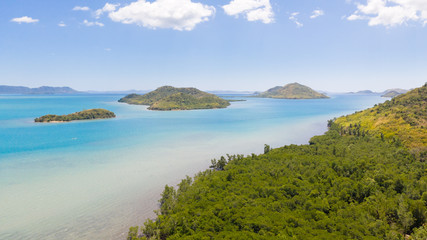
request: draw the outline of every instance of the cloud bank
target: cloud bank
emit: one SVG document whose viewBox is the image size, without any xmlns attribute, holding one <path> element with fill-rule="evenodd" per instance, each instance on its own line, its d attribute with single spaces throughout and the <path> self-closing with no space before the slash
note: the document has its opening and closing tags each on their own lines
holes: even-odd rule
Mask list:
<svg viewBox="0 0 427 240">
<path fill-rule="evenodd" d="M 35 23 L 40 21 L 38 19 L 34 19 L 30 17 L 26 16 L 22 16 L 24 17 L 16 18 L 11 19 L 11 22 L 15 22 L 20 24 L 23 23 Z"/>
<path fill-rule="evenodd" d="M 222 6 L 222 7 L 227 15 L 233 16 L 237 17 L 243 14 L 248 21 L 260 21 L 266 24 L 274 22 L 274 14 L 269 0 L 232 0 L 229 4 Z"/>
<path fill-rule="evenodd" d="M 427 22 L 427 0 L 367 0 L 366 4 L 357 3 L 357 10 L 351 15 L 347 19 L 351 21 L 358 20 L 368 20 L 368 26 L 374 26 L 381 25 L 389 27 L 406 24 L 410 21 L 419 22 L 426 26 Z"/>
<path fill-rule="evenodd" d="M 193 2 L 190 0 L 157 0 L 153 2 L 149 2 L 145 0 L 139 0 L 109 13 L 109 17 L 114 21 L 126 24 L 135 24 L 152 29 L 161 28 L 168 28 L 181 31 L 185 30 L 188 31 L 193 30 L 197 24 L 207 21 L 215 14 L 215 7 Z"/>
</svg>

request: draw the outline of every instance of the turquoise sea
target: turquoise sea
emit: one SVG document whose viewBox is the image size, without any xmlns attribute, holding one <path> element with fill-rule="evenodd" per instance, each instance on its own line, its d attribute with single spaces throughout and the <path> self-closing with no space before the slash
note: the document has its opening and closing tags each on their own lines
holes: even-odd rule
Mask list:
<svg viewBox="0 0 427 240">
<path fill-rule="evenodd" d="M 264 99 L 241 96 L 225 96 L 232 99 L 245 99 L 246 101 L 235 102 L 227 109 L 164 112 L 147 110 L 145 106 L 133 106 L 116 102 L 124 95 L 47 95 L 46 96 L 0 95 L 0 239 L 125 239 L 129 226 L 143 223 L 144 219 L 152 216 L 161 192 L 165 184 L 174 185 L 187 175 L 192 176 L 199 171 L 208 168 L 211 159 L 228 153 L 235 154 L 262 153 L 264 143 L 276 147 L 288 144 L 306 144 L 311 136 L 321 134 L 326 130 L 326 123 L 328 119 L 370 107 L 385 100 L 377 95 L 333 95 L 331 99 L 303 100 Z M 104 108 L 117 113 L 115 119 L 61 123 L 34 123 L 32 119 L 47 114 L 65 114 L 92 108 Z"/>
</svg>

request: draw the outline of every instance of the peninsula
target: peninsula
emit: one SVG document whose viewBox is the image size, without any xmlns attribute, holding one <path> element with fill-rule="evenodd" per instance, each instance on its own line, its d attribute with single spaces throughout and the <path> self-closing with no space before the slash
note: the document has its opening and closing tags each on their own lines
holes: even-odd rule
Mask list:
<svg viewBox="0 0 427 240">
<path fill-rule="evenodd" d="M 89 109 L 91 110 L 86 110 L 66 115 L 55 115 L 51 114 L 45 115 L 35 119 L 34 121 L 37 122 L 66 122 L 80 120 L 91 120 L 100 119 L 113 118 L 117 116 L 112 112 L 104 109 Z"/>
<path fill-rule="evenodd" d="M 284 86 L 278 86 L 270 89 L 257 95 L 256 97 L 267 98 L 291 99 L 312 99 L 329 98 L 329 97 L 323 94 L 319 93 L 308 87 L 300 84 L 298 83 L 292 83 Z"/>
<path fill-rule="evenodd" d="M 209 109 L 224 108 L 230 105 L 229 101 L 212 94 L 201 91 L 195 88 L 177 88 L 170 86 L 163 86 L 153 91 L 143 95 L 134 94 L 130 94 L 120 99 L 119 102 L 121 102 L 136 105 L 148 105 L 150 110 L 158 110 L 162 111 L 179 110 Z"/>
</svg>

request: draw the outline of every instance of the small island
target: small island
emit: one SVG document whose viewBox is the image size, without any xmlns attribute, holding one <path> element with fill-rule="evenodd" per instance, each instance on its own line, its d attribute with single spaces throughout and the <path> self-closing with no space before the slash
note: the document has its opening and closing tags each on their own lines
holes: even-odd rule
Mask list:
<svg viewBox="0 0 427 240">
<path fill-rule="evenodd" d="M 116 116 L 113 112 L 103 109 L 91 109 L 89 110 L 85 110 L 80 112 L 76 112 L 71 114 L 65 115 L 55 115 L 51 114 L 45 115 L 34 120 L 36 122 L 66 122 L 80 120 L 91 120 L 100 119 L 115 118 Z"/>
<path fill-rule="evenodd" d="M 172 110 L 184 110 L 207 109 L 225 108 L 230 105 L 230 102 L 215 95 L 201 91 L 195 88 L 177 88 L 170 86 L 163 86 L 153 91 L 143 95 L 134 94 L 130 94 L 120 99 L 119 102 L 121 102 L 136 105 L 148 105 L 149 110 L 169 111 Z"/>
<path fill-rule="evenodd" d="M 329 98 L 329 97 L 323 94 L 319 93 L 308 87 L 300 84 L 298 83 L 293 83 L 282 86 L 278 86 L 270 89 L 257 95 L 256 96 L 256 97 L 267 98 L 290 99 L 314 99 Z"/>
</svg>

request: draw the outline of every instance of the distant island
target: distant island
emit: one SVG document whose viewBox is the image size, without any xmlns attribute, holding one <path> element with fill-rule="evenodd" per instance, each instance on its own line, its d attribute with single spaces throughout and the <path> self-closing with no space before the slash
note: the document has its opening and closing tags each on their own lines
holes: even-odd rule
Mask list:
<svg viewBox="0 0 427 240">
<path fill-rule="evenodd" d="M 34 120 L 36 122 L 66 122 L 80 120 L 89 120 L 102 119 L 113 118 L 117 116 L 112 112 L 104 109 L 89 109 L 91 110 L 86 110 L 66 115 L 53 115 L 51 114 L 45 115 Z"/>
<path fill-rule="evenodd" d="M 381 97 L 387 97 L 392 98 L 405 93 L 408 92 L 407 90 L 403 89 L 389 89 L 382 93 Z"/>
<path fill-rule="evenodd" d="M 56 87 L 44 86 L 36 88 L 32 88 L 21 86 L 14 86 L 0 85 L 0 94 L 72 94 L 79 93 L 79 91 L 77 91 L 69 87 Z"/>
<path fill-rule="evenodd" d="M 270 89 L 255 96 L 257 97 L 268 98 L 291 99 L 314 99 L 329 98 L 329 97 L 323 94 L 319 93 L 308 87 L 300 84 L 298 83 L 293 83 L 282 86 L 278 86 Z"/>
<path fill-rule="evenodd" d="M 212 94 L 201 91 L 195 88 L 177 88 L 170 86 L 163 86 L 153 91 L 143 95 L 134 94 L 130 94 L 120 99 L 119 102 L 121 102 L 136 105 L 148 105 L 150 110 L 159 110 L 163 111 L 174 110 L 183 110 L 208 109 L 225 108 L 230 105 L 229 101 Z"/>
</svg>

